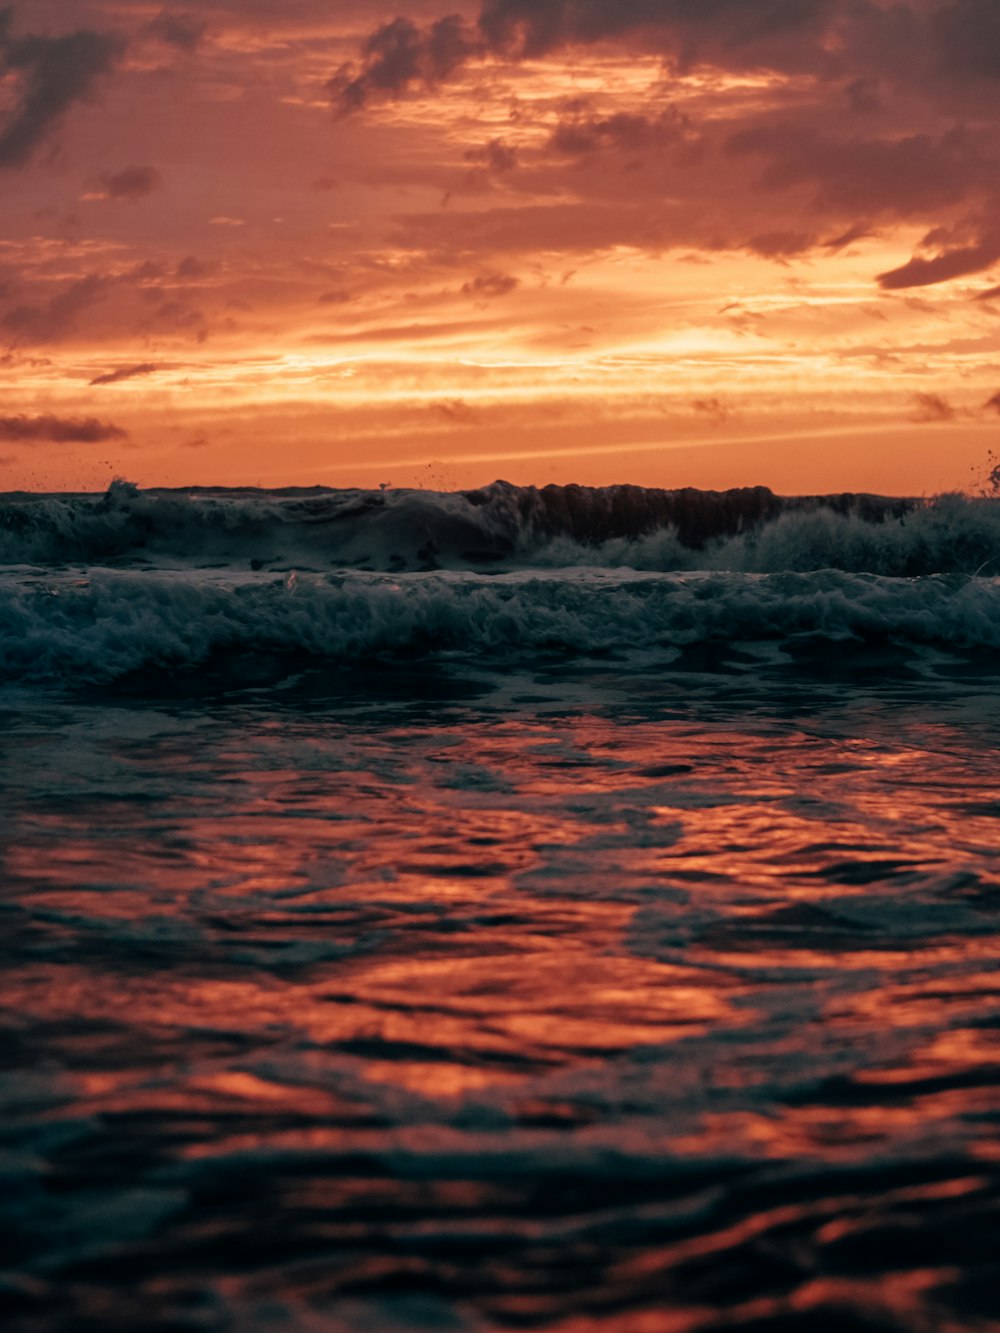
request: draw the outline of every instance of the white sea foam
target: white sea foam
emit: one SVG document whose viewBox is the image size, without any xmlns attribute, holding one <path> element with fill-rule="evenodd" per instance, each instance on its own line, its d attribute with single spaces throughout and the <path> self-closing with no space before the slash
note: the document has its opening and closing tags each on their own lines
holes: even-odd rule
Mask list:
<svg viewBox="0 0 1000 1333">
<path fill-rule="evenodd" d="M 753 572 L 805 571 L 827 568 L 901 576 L 938 573 L 1000 573 L 1000 501 L 947 496 L 924 502 L 855 495 L 780 498 L 763 487 L 721 492 L 655 490 L 637 487 L 517 487 L 500 482 L 477 491 L 442 493 L 418 491 L 181 492 L 141 491 L 127 483 L 115 483 L 104 496 L 0 496 L 0 564 L 114 564 L 127 567 L 186 567 L 209 564 L 245 569 L 358 568 L 376 571 L 541 568 L 579 564 L 661 571 L 708 569 Z"/>
<path fill-rule="evenodd" d="M 143 572 L 96 570 L 86 580 L 74 575 L 10 570 L 0 578 L 0 675 L 6 680 L 108 680 L 148 668 L 191 667 L 228 652 L 295 653 L 348 664 L 374 657 L 457 655 L 469 660 L 494 662 L 548 653 L 586 654 L 675 649 L 706 641 L 788 642 L 809 637 L 836 643 L 871 640 L 947 645 L 965 649 L 1000 649 L 1000 579 L 951 576 L 899 579 L 832 571 L 764 575 L 717 573 L 659 575 L 591 568 L 488 576 L 474 573 L 302 575 L 295 579 L 217 571 Z"/>
</svg>

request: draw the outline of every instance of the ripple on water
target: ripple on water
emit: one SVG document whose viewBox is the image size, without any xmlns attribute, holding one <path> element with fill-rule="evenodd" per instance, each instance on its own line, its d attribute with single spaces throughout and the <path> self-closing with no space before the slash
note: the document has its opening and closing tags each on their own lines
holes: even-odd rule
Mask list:
<svg viewBox="0 0 1000 1333">
<path fill-rule="evenodd" d="M 11 1331 L 494 1328 L 615 1331 L 984 1329 L 997 1317 L 1000 1004 L 995 756 L 1000 717 L 980 677 L 875 686 L 781 675 L 717 685 L 685 675 L 600 669 L 498 676 L 407 703 L 404 690 L 322 689 L 314 679 L 285 692 L 246 690 L 221 699 L 48 702 L 7 713 L 0 1090 L 3 1130 L 0 1295 Z"/>
</svg>

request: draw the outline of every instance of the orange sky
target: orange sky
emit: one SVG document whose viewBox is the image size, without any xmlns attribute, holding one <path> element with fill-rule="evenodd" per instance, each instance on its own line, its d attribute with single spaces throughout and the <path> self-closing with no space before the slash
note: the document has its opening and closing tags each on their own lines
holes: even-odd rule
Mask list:
<svg viewBox="0 0 1000 1333">
<path fill-rule="evenodd" d="M 330 0 L 212 0 L 184 5 L 118 0 L 27 0 L 0 11 L 0 489 L 102 489 L 115 474 L 146 484 L 470 485 L 494 479 L 720 486 L 763 483 L 783 491 L 863 489 L 916 493 L 979 485 L 1000 423 L 1000 226 L 997 222 L 1000 6 L 989 0 L 493 0 L 465 6 Z"/>
</svg>

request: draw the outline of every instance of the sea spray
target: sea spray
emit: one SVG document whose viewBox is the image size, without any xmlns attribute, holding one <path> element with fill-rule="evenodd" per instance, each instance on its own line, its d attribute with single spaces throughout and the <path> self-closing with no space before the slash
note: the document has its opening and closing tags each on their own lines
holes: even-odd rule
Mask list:
<svg viewBox="0 0 1000 1333">
<path fill-rule="evenodd" d="M 477 490 L 450 493 L 412 490 L 144 490 L 118 480 L 103 496 L 14 494 L 0 497 L 0 565 L 220 566 L 257 570 L 356 568 L 378 571 L 542 568 L 569 565 L 633 568 L 661 572 L 704 569 L 761 572 L 830 568 L 903 577 L 936 573 L 974 573 L 1000 558 L 1000 500 L 949 495 L 925 501 L 852 494 L 782 498 L 762 486 L 726 491 L 664 490 L 627 486 L 596 488 L 577 486 L 517 487 L 501 481 Z"/>
</svg>

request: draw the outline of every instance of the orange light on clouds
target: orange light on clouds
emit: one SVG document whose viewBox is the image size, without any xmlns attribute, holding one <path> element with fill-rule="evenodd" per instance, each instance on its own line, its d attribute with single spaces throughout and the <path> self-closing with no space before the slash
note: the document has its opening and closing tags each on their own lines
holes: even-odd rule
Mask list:
<svg viewBox="0 0 1000 1333">
<path fill-rule="evenodd" d="M 215 8 L 189 43 L 151 39 L 149 6 L 92 2 L 77 21 L 128 31 L 127 54 L 49 132 L 62 154 L 57 171 L 39 149 L 16 167 L 20 193 L 5 198 L 0 323 L 8 341 L 0 381 L 12 418 L 95 420 L 109 427 L 104 441 L 41 438 L 0 423 L 3 486 L 95 488 L 121 473 L 145 485 L 308 481 L 373 486 L 389 467 L 416 485 L 439 465 L 456 484 L 481 484 L 503 464 L 514 480 L 726 485 L 756 481 L 781 489 L 875 488 L 908 493 L 970 485 L 994 435 L 998 332 L 988 240 L 977 240 L 975 207 L 992 189 L 983 158 L 995 129 L 992 111 L 971 120 L 966 139 L 946 133 L 956 93 L 902 86 L 893 108 L 872 109 L 847 76 L 819 77 L 817 52 L 854 59 L 849 25 L 798 51 L 775 47 L 749 63 L 706 46 L 702 60 L 677 67 L 669 31 L 545 51 L 529 61 L 476 51 L 431 84 L 383 69 L 352 116 L 332 117 L 330 77 L 347 61 L 366 78 L 360 53 L 382 16 L 310 7 L 266 22 Z M 915 288 L 877 282 L 918 255 L 965 253 L 983 256 L 947 281 Z M 417 37 L 435 9 L 409 6 Z M 38 22 L 67 26 L 57 6 L 42 6 Z"/>
</svg>

